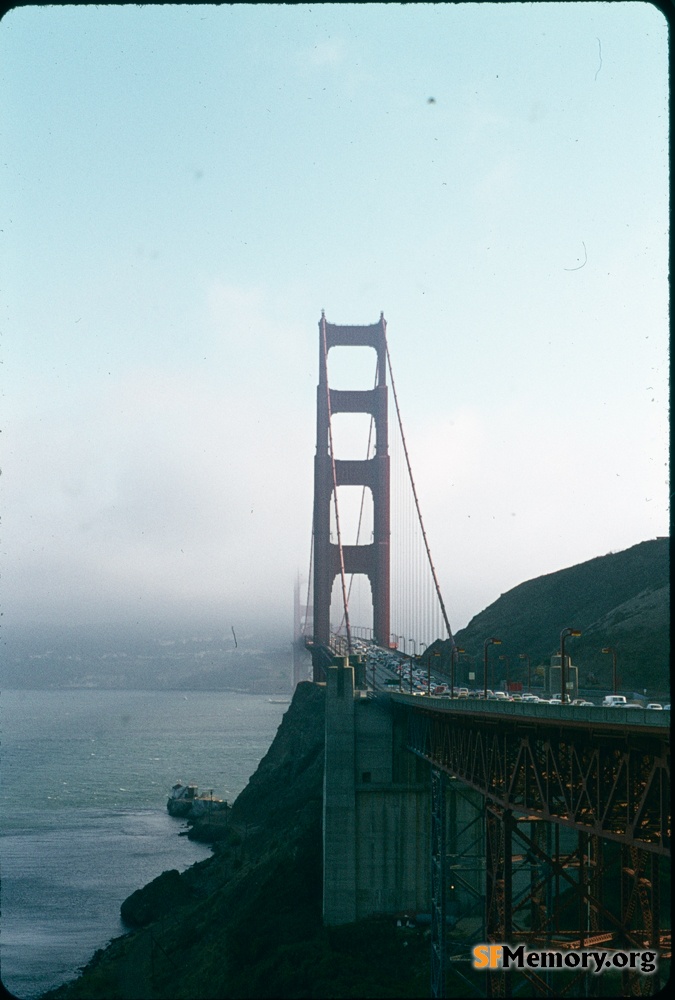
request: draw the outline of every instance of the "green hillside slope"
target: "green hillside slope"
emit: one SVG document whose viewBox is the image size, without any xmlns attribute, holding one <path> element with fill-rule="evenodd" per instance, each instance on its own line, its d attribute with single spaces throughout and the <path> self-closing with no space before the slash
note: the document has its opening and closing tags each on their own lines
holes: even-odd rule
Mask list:
<svg viewBox="0 0 675 1000">
<path fill-rule="evenodd" d="M 660 538 L 640 543 L 622 552 L 609 554 L 523 583 L 504 594 L 455 635 L 455 641 L 470 657 L 462 657 L 464 671 L 473 656 L 477 675 L 482 680 L 484 644 L 487 637 L 499 637 L 503 644 L 490 650 L 490 657 L 509 656 L 510 679 L 526 677 L 526 661 L 519 659 L 519 654 L 529 655 L 532 668 L 548 661 L 559 649 L 560 631 L 569 626 L 582 631 L 582 636 L 568 641 L 565 649 L 579 669 L 580 685 L 610 689 L 613 657 L 601 652 L 603 647 L 614 646 L 617 652 L 617 666 L 622 688 L 633 690 L 667 691 L 669 687 L 670 626 L 669 538 Z"/>
</svg>

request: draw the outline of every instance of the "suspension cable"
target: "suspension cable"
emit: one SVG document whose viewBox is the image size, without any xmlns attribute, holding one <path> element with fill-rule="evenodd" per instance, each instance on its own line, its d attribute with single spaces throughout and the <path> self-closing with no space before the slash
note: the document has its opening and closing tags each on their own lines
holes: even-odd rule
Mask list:
<svg viewBox="0 0 675 1000">
<path fill-rule="evenodd" d="M 352 653 L 351 629 L 348 610 L 348 601 L 346 587 L 344 557 L 341 536 L 338 503 L 336 466 L 333 446 L 332 425 L 332 417 L 330 401 L 330 391 L 328 383 L 327 364 L 327 358 L 328 352 L 327 348 L 326 325 L 325 317 L 322 316 L 322 341 L 324 366 L 326 373 L 326 393 L 328 424 L 329 444 L 333 485 L 334 508 L 335 514 L 340 567 L 341 584 L 343 600 L 344 614 L 347 636 L 348 654 Z"/>
<path fill-rule="evenodd" d="M 307 595 L 305 609 L 305 623 L 303 631 L 305 634 L 307 631 L 307 622 L 308 610 L 310 606 L 310 599 L 312 579 L 313 565 L 314 535 L 314 523 L 313 521 L 310 548 L 309 570 L 308 574 Z M 313 611 L 312 613 L 312 621 L 313 619 Z"/>
<path fill-rule="evenodd" d="M 448 638 L 454 643 L 450 625 L 441 593 L 426 534 L 408 453 L 398 401 L 388 345 L 385 338 L 385 347 L 388 367 L 401 439 L 416 509 L 426 552 L 436 592 L 447 631 Z"/>
</svg>

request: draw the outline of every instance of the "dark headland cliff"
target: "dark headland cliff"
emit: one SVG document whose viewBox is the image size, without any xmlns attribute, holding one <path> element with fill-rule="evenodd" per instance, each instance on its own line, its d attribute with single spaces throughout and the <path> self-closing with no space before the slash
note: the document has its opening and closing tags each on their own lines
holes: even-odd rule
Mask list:
<svg viewBox="0 0 675 1000">
<path fill-rule="evenodd" d="M 336 929 L 321 926 L 322 840 L 321 830 L 324 736 L 324 689 L 307 682 L 299 685 L 271 746 L 247 785 L 218 824 L 195 823 L 189 835 L 213 843 L 213 855 L 182 873 L 170 870 L 131 895 L 122 905 L 122 917 L 129 930 L 94 955 L 77 979 L 45 994 L 42 1000 L 206 1000 L 210 998 L 268 998 L 417 997 L 429 995 L 429 943 L 423 930 L 398 928 L 392 918 L 370 920 Z"/>
</svg>

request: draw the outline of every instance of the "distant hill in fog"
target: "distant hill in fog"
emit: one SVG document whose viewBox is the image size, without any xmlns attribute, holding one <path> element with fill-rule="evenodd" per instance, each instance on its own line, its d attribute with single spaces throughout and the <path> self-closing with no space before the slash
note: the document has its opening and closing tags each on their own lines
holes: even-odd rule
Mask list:
<svg viewBox="0 0 675 1000">
<path fill-rule="evenodd" d="M 178 627 L 124 626 L 118 624 L 102 626 L 43 626 L 33 629 L 5 629 L 0 666 L 0 687 L 26 689 L 81 687 L 128 689 L 239 690 L 255 693 L 289 693 L 291 689 L 291 636 L 285 643 L 283 636 L 239 630 L 234 638 L 233 632 L 202 625 Z"/>
<path fill-rule="evenodd" d="M 634 690 L 669 690 L 670 618 L 669 538 L 658 538 L 523 583 L 504 594 L 455 635 L 455 642 L 473 657 L 482 682 L 484 642 L 487 637 L 500 637 L 503 645 L 491 648 L 489 658 L 508 655 L 511 679 L 526 677 L 525 662 L 518 659 L 520 653 L 529 654 L 532 666 L 545 663 L 559 650 L 560 631 L 569 626 L 583 631 L 581 637 L 567 640 L 565 649 L 580 672 L 580 684 L 608 689 L 611 682 L 612 656 L 601 652 L 602 647 L 613 646 L 617 651 L 617 667 L 623 688 Z"/>
</svg>

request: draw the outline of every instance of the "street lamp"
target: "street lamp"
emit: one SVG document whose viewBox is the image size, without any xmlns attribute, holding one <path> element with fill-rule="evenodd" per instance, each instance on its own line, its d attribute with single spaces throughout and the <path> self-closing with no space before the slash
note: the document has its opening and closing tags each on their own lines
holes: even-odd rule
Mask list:
<svg viewBox="0 0 675 1000">
<path fill-rule="evenodd" d="M 451 653 L 451 699 L 454 698 L 455 667 L 456 662 L 459 654 L 465 653 L 464 649 L 453 645 Z"/>
<path fill-rule="evenodd" d="M 487 689 L 488 667 L 488 647 L 493 644 L 498 645 L 502 643 L 502 640 L 497 638 L 492 637 L 485 640 L 484 645 L 484 699 L 487 700 Z"/>
<path fill-rule="evenodd" d="M 580 630 L 569 627 L 562 629 L 560 636 L 561 675 L 561 704 L 565 704 L 566 700 L 566 684 L 564 651 L 565 639 L 568 637 L 578 637 L 582 634 Z"/>
<path fill-rule="evenodd" d="M 529 654 L 519 654 L 519 659 L 527 661 L 527 665 L 528 679 L 527 683 L 528 685 L 528 693 L 531 693 L 531 663 Z"/>
<path fill-rule="evenodd" d="M 431 691 L 431 656 L 438 658 L 442 655 L 439 651 L 434 651 L 428 658 L 428 666 L 427 689 L 427 694 L 430 695 Z"/>
<path fill-rule="evenodd" d="M 612 653 L 613 688 L 613 693 L 617 694 L 617 653 L 615 648 L 611 646 L 602 648 L 601 653 Z"/>
<path fill-rule="evenodd" d="M 505 661 L 506 667 L 506 693 L 508 696 L 509 690 L 509 655 L 503 654 L 499 656 L 500 661 Z"/>
</svg>

